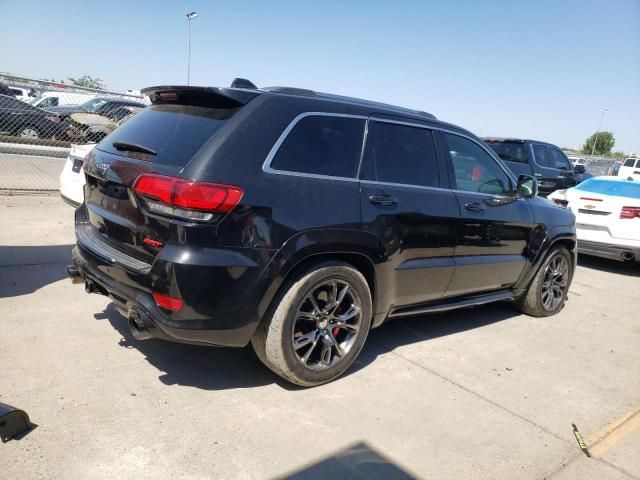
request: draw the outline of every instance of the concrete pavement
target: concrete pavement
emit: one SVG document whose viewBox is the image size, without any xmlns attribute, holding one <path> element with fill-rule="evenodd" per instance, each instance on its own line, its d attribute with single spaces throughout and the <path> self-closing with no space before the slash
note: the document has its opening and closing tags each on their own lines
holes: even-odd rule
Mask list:
<svg viewBox="0 0 640 480">
<path fill-rule="evenodd" d="M 236 350 L 189 346 L 156 341 L 136 342 L 129 333 L 125 321 L 104 297 L 84 294 L 83 287 L 69 283 L 64 270 L 73 243 L 72 210 L 57 197 L 0 197 L 0 401 L 24 408 L 38 427 L 20 440 L 0 445 L 0 470 L 5 478 L 438 478 L 581 478 L 617 479 L 640 478 L 640 421 L 640 268 L 594 259 L 582 258 L 564 311 L 552 318 L 535 319 L 519 315 L 506 304 L 391 322 L 372 332 L 356 366 L 340 380 L 314 389 L 298 389 L 285 383 L 261 365 L 249 348 Z M 570 424 L 575 423 L 600 458 L 588 458 L 579 450 Z"/>
<path fill-rule="evenodd" d="M 0 153 L 0 192 L 13 191 L 56 191 L 60 188 L 59 177 L 66 160 L 66 154 L 63 158 L 59 158 L 31 155 L 22 155 L 6 153 Z"/>
</svg>

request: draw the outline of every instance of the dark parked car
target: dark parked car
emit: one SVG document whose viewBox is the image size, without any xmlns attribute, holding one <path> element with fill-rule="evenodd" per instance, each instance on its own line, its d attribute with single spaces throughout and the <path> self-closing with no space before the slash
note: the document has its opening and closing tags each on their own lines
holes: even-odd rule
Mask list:
<svg viewBox="0 0 640 480">
<path fill-rule="evenodd" d="M 244 88 L 156 87 L 144 90 L 153 103 L 105 138 L 86 158 L 85 202 L 76 210 L 77 241 L 69 271 L 72 280 L 85 283 L 86 291 L 109 295 L 138 339 L 153 337 L 198 344 L 242 347 L 251 342 L 260 359 L 277 374 L 298 385 L 315 386 L 338 377 L 354 362 L 370 330 L 390 319 L 498 301 L 509 301 L 522 311 L 535 317 L 555 314 L 563 307 L 575 265 L 576 237 L 573 213 L 537 196 L 536 178 L 522 175 L 517 180 L 488 146 L 465 129 L 440 121 L 426 113 L 355 99 L 290 88 L 256 89 L 245 81 Z"/>
<path fill-rule="evenodd" d="M 575 174 L 585 174 L 586 171 L 584 165 L 574 167 L 563 152 L 557 146 L 547 143 L 538 141 L 508 138 L 482 138 L 486 143 L 493 149 L 515 175 L 525 174 L 535 176 L 538 180 L 540 195 L 546 196 L 556 190 L 569 188 L 575 186 L 579 181 Z"/>
<path fill-rule="evenodd" d="M 6 135 L 27 138 L 59 139 L 63 130 L 63 126 L 60 117 L 54 113 L 32 106 L 27 103 L 17 99 L 12 96 L 0 95 L 0 135 Z"/>
</svg>

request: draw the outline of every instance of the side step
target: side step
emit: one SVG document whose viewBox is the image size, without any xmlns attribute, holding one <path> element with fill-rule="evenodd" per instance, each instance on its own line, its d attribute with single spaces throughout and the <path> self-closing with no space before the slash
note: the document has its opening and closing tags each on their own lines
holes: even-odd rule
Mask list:
<svg viewBox="0 0 640 480">
<path fill-rule="evenodd" d="M 394 318 L 410 316 L 428 313 L 433 313 L 440 312 L 490 303 L 498 301 L 510 300 L 514 300 L 514 293 L 510 290 L 481 294 L 438 301 L 415 305 L 392 308 L 388 316 L 390 318 Z"/>
</svg>

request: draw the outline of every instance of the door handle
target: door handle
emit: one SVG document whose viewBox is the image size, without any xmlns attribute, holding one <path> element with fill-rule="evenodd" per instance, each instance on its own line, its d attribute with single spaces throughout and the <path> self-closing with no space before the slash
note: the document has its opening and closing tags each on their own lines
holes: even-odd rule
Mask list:
<svg viewBox="0 0 640 480">
<path fill-rule="evenodd" d="M 379 194 L 377 195 L 373 195 L 369 196 L 369 202 L 373 204 L 381 205 L 386 206 L 394 205 L 398 203 L 398 200 L 394 197 L 390 195 L 384 194 Z"/>
<path fill-rule="evenodd" d="M 470 202 L 472 203 L 467 203 L 464 205 L 465 209 L 471 211 L 476 212 L 480 212 L 485 210 L 486 208 L 485 204 L 478 202 Z"/>
</svg>

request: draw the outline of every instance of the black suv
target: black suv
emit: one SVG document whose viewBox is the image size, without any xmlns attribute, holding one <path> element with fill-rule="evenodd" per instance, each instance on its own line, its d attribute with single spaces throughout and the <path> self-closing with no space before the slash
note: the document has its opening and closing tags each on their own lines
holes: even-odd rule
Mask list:
<svg viewBox="0 0 640 480">
<path fill-rule="evenodd" d="M 581 166 L 574 168 L 563 152 L 557 146 L 540 141 L 509 138 L 482 138 L 486 143 L 493 149 L 514 174 L 518 175 L 523 174 L 536 176 L 538 182 L 540 195 L 546 196 L 556 190 L 571 188 L 580 182 L 577 174 L 585 175 L 585 167 Z"/>
<path fill-rule="evenodd" d="M 76 211 L 77 244 L 69 270 L 72 280 L 85 283 L 86 291 L 109 295 L 120 312 L 127 317 L 135 338 L 153 337 L 198 344 L 241 347 L 251 342 L 260 359 L 277 374 L 298 385 L 315 386 L 338 377 L 354 362 L 370 330 L 389 318 L 436 312 L 504 300 L 513 302 L 520 310 L 534 316 L 554 315 L 563 307 L 575 264 L 576 238 L 573 213 L 537 196 L 536 179 L 522 175 L 517 181 L 490 148 L 467 130 L 437 120 L 430 114 L 367 101 L 290 88 L 257 89 L 244 80 L 243 88 L 155 87 L 144 90 L 153 103 L 100 142 L 86 159 L 85 201 Z"/>
</svg>

